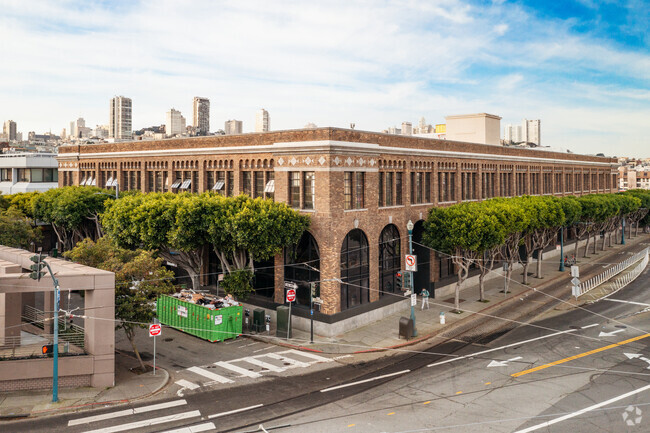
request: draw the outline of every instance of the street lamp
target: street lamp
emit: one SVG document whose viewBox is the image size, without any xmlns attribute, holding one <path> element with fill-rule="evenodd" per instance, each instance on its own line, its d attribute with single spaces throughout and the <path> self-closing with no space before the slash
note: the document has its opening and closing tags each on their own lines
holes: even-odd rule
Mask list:
<svg viewBox="0 0 650 433">
<path fill-rule="evenodd" d="M 413 254 L 412 239 L 412 234 L 414 226 L 413 222 L 409 219 L 407 223 L 407 227 L 409 240 L 409 254 Z M 413 337 L 417 337 L 416 321 L 413 303 L 411 301 L 411 319 L 413 323 Z M 415 294 L 414 287 L 414 276 L 412 271 L 407 271 L 410 272 L 410 285 L 411 295 Z"/>
<path fill-rule="evenodd" d="M 559 271 L 564 272 L 565 270 L 564 260 L 563 245 L 563 237 L 564 227 L 561 227 L 560 232 L 560 262 Z"/>
<path fill-rule="evenodd" d="M 621 239 L 621 245 L 625 245 L 625 218 L 623 217 L 621 221 L 622 234 Z"/>
</svg>

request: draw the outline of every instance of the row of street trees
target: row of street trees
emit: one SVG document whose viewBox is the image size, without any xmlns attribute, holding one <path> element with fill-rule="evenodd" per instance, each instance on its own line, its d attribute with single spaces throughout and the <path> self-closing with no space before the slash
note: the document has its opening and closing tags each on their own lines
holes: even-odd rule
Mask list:
<svg viewBox="0 0 650 433">
<path fill-rule="evenodd" d="M 639 190 L 616 194 L 594 194 L 578 197 L 524 196 L 512 198 L 499 198 L 478 202 L 463 203 L 443 208 L 432 208 L 425 223 L 424 244 L 450 256 L 457 270 L 457 282 L 455 290 L 455 309 L 459 311 L 459 291 L 469 272 L 471 265 L 477 265 L 479 273 L 480 299 L 484 301 L 484 278 L 498 258 L 507 263 L 506 282 L 511 279 L 515 263 L 520 263 L 523 268 L 523 283 L 528 284 L 528 270 L 533 254 L 537 253 L 537 277 L 541 279 L 543 250 L 555 241 L 560 230 L 571 229 L 576 234 L 575 255 L 578 255 L 578 241 L 587 239 L 583 252 L 586 258 L 591 238 L 593 237 L 593 251 L 596 251 L 598 235 L 602 235 L 601 249 L 605 248 L 606 240 L 611 244 L 611 237 L 616 234 L 622 218 L 626 218 L 630 232 L 633 225 L 638 228 L 640 221 L 647 221 L 648 208 L 650 208 L 650 192 Z"/>
</svg>

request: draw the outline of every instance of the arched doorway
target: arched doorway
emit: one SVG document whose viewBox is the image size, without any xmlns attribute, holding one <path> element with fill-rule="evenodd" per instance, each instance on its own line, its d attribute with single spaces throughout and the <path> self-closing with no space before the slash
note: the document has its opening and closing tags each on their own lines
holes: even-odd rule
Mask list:
<svg viewBox="0 0 650 433">
<path fill-rule="evenodd" d="M 341 273 L 341 311 L 361 305 L 370 302 L 369 297 L 369 250 L 367 238 L 363 231 L 359 229 L 354 229 L 347 234 L 342 244 L 340 265 Z"/>
<path fill-rule="evenodd" d="M 417 257 L 417 267 L 418 271 L 414 274 L 414 286 L 415 292 L 419 294 L 423 288 L 427 288 L 433 297 L 433 291 L 430 282 L 430 250 L 426 247 L 421 245 L 424 231 L 423 221 L 421 220 L 416 222 L 413 229 L 413 252 Z"/>
<path fill-rule="evenodd" d="M 396 293 L 396 275 L 400 270 L 401 265 L 400 246 L 400 235 L 397 227 L 393 224 L 388 224 L 382 231 L 380 235 L 379 242 L 379 295 L 382 296 L 387 293 Z"/>
<path fill-rule="evenodd" d="M 305 231 L 298 242 L 294 247 L 285 249 L 285 255 L 284 259 L 285 267 L 285 281 L 290 281 L 295 282 L 298 286 L 296 297 L 296 305 L 310 306 L 310 283 L 316 282 L 316 291 L 315 296 L 319 296 L 319 290 L 320 272 L 320 257 L 318 245 L 315 239 L 311 233 Z"/>
</svg>

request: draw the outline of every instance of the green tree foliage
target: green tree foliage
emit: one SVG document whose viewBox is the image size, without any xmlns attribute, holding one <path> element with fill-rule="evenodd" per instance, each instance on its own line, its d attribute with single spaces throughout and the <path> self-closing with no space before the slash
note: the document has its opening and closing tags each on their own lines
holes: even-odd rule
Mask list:
<svg viewBox="0 0 650 433">
<path fill-rule="evenodd" d="M 8 207 L 8 209 L 0 212 L 0 245 L 18 248 L 27 249 L 33 241 L 35 243 L 41 241 L 41 232 L 39 228 L 34 228 L 29 218 L 28 218 L 16 208 Z"/>
<path fill-rule="evenodd" d="M 27 193 L 18 193 L 7 196 L 9 204 L 9 208 L 13 208 L 18 210 L 24 215 L 29 218 L 34 219 L 34 200 L 42 193 L 38 192 L 29 192 Z"/>
<path fill-rule="evenodd" d="M 640 226 L 645 228 L 643 229 L 647 232 L 650 227 L 650 191 L 641 189 L 627 190 L 625 194 L 631 195 L 637 198 L 641 201 L 640 207 L 633 213 L 635 214 L 630 216 L 632 224 L 635 224 L 636 228 L 636 234 L 638 234 L 639 225 Z"/>
<path fill-rule="evenodd" d="M 102 236 L 102 230 L 99 221 L 99 216 L 104 210 L 105 202 L 111 199 L 106 196 L 110 192 L 94 187 L 85 187 L 69 186 L 49 190 L 33 197 L 32 201 L 33 207 L 33 216 L 39 220 L 51 224 L 60 244 L 60 248 L 64 251 L 71 249 L 77 242 L 86 238 L 97 239 Z"/>
<path fill-rule="evenodd" d="M 166 269 L 163 265 L 164 260 L 154 256 L 152 251 L 140 250 L 129 250 L 118 247 L 109 237 L 103 236 L 95 242 L 88 238 L 80 242 L 71 250 L 63 254 L 67 258 L 81 264 L 110 271 L 115 273 L 115 313 L 118 321 L 115 329 L 123 329 L 144 372 L 145 367 L 135 342 L 135 330 L 139 327 L 145 329 L 155 316 L 154 302 L 160 295 L 172 293 L 174 289 L 172 283 L 174 276 L 172 272 Z"/>
</svg>

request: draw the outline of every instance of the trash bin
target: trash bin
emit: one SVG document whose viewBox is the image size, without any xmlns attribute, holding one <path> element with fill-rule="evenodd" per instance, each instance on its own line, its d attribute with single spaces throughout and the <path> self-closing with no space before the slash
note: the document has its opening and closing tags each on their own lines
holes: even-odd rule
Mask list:
<svg viewBox="0 0 650 433">
<path fill-rule="evenodd" d="M 283 338 L 291 338 L 291 332 L 289 328 L 289 307 L 283 305 L 277 307 L 276 312 L 276 337 Z"/>
<path fill-rule="evenodd" d="M 157 316 L 161 323 L 202 339 L 213 342 L 237 338 L 242 332 L 242 323 L 243 309 L 241 305 L 222 308 L 214 310 L 200 305 L 184 301 L 168 295 L 161 295 L 156 303 Z"/>
<path fill-rule="evenodd" d="M 409 318 L 405 317 L 401 317 L 399 320 L 399 338 L 403 337 L 407 339 L 412 338 L 413 334 L 413 320 Z"/>
<path fill-rule="evenodd" d="M 265 331 L 265 310 L 261 309 L 255 309 L 253 313 L 253 331 L 258 333 L 261 332 Z"/>
</svg>

